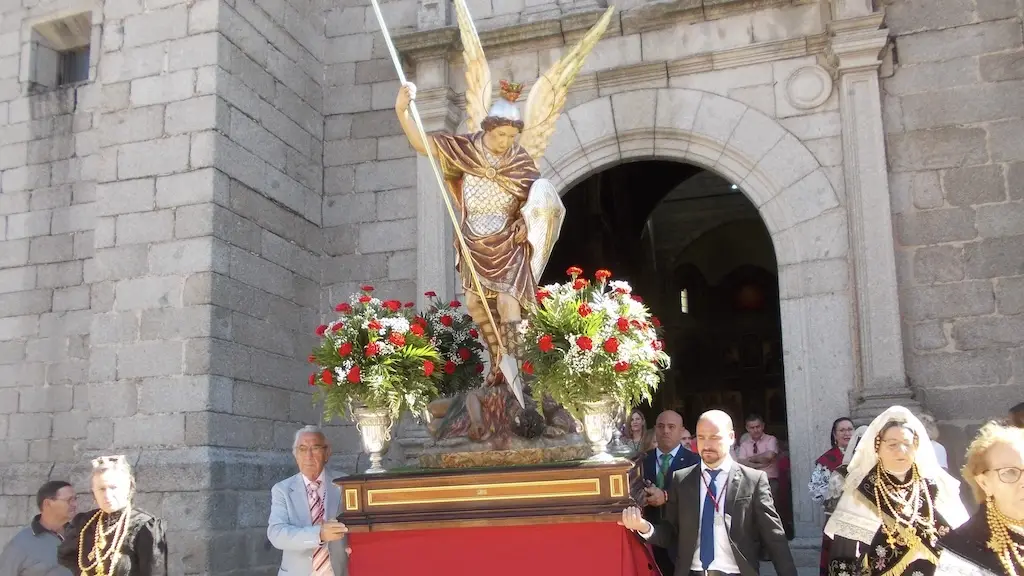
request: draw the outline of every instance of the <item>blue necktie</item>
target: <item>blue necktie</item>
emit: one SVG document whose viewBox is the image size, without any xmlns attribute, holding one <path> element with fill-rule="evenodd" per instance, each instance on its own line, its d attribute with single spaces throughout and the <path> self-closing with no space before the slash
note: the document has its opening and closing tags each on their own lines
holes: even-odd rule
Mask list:
<svg viewBox="0 0 1024 576">
<path fill-rule="evenodd" d="M 721 470 L 707 470 L 710 477 L 710 482 L 707 486 L 708 490 L 703 505 L 700 528 L 700 559 L 704 570 L 708 570 L 708 568 L 713 561 L 715 556 L 714 541 L 714 533 L 715 501 L 717 497 L 717 487 L 715 480 Z"/>
</svg>

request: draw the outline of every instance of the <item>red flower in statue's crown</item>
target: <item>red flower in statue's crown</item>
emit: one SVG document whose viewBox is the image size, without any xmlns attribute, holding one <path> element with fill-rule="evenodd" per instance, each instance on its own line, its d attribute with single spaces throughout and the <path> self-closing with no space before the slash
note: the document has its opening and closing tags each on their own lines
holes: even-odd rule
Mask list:
<svg viewBox="0 0 1024 576">
<path fill-rule="evenodd" d="M 613 337 L 606 340 L 603 344 L 603 348 L 607 353 L 612 354 L 617 353 L 619 347 L 619 343 L 617 339 Z"/>
<path fill-rule="evenodd" d="M 363 304 L 367 304 L 367 303 L 371 302 L 372 298 L 368 295 L 364 295 L 359 297 L 358 301 Z"/>
<path fill-rule="evenodd" d="M 471 351 L 467 348 L 463 347 L 458 349 L 457 353 L 459 357 L 462 361 L 468 361 L 471 356 Z"/>
<path fill-rule="evenodd" d="M 380 349 L 377 342 L 369 342 L 364 349 L 364 352 L 367 357 L 372 357 L 379 353 Z"/>
<path fill-rule="evenodd" d="M 375 319 L 368 322 L 367 329 L 371 331 L 376 331 L 381 330 L 382 326 L 379 321 Z"/>
<path fill-rule="evenodd" d="M 461 306 L 461 302 L 457 300 L 453 300 L 449 302 L 449 307 L 454 308 L 458 308 Z"/>
<path fill-rule="evenodd" d="M 585 279 L 579 278 L 573 281 L 573 290 L 583 290 L 589 285 L 589 281 Z"/>
<path fill-rule="evenodd" d="M 538 348 L 543 352 L 549 352 L 554 349 L 553 338 L 551 335 L 544 334 L 538 341 Z"/>
<path fill-rule="evenodd" d="M 347 302 L 342 302 L 335 307 L 335 311 L 345 313 L 351 312 L 352 308 Z"/>
<path fill-rule="evenodd" d="M 319 325 L 315 331 L 315 335 L 323 337 L 326 332 L 328 328 L 326 325 Z"/>
<path fill-rule="evenodd" d="M 534 369 L 532 364 L 528 361 L 524 361 L 522 368 L 525 374 L 531 375 L 534 373 Z"/>
<path fill-rule="evenodd" d="M 629 370 L 630 366 L 628 362 L 620 361 L 615 363 L 613 367 L 616 372 L 624 372 Z"/>
<path fill-rule="evenodd" d="M 582 275 L 583 271 L 580 267 L 573 266 L 567 269 L 566 274 L 574 279 L 578 276 Z"/>
<path fill-rule="evenodd" d="M 425 360 L 423 366 L 423 372 L 425 377 L 430 377 L 433 373 L 435 369 L 434 363 L 428 360 Z"/>
<path fill-rule="evenodd" d="M 419 324 L 412 324 L 409 331 L 418 336 L 423 336 L 425 332 L 423 327 Z"/>
<path fill-rule="evenodd" d="M 396 332 L 392 332 L 388 338 L 389 342 L 397 347 L 401 347 L 405 346 L 406 342 L 405 337 L 401 334 Z"/>
<path fill-rule="evenodd" d="M 451 327 L 453 323 L 453 319 L 451 316 L 447 315 L 442 315 L 440 319 L 440 321 L 443 325 L 447 327 Z"/>
<path fill-rule="evenodd" d="M 371 285 L 363 285 L 362 287 L 361 285 L 361 290 L 365 292 L 373 292 L 375 288 Z"/>
<path fill-rule="evenodd" d="M 334 372 L 325 369 L 320 376 L 322 380 L 325 384 L 330 385 L 334 383 Z"/>
<path fill-rule="evenodd" d="M 432 298 L 433 298 L 437 296 L 438 295 L 434 292 L 432 291 L 428 291 L 423 294 L 427 297 Z"/>
<path fill-rule="evenodd" d="M 469 331 L 469 335 L 474 339 L 479 337 L 479 333 L 475 328 L 471 328 Z"/>
<path fill-rule="evenodd" d="M 352 351 L 353 347 L 352 343 L 348 342 L 344 342 L 344 343 L 340 345 L 337 351 L 340 357 L 344 358 L 348 356 Z"/>
<path fill-rule="evenodd" d="M 447 361 L 444 367 L 444 369 L 445 373 L 450 375 L 454 373 L 456 369 L 456 365 L 455 363 L 451 361 Z"/>
<path fill-rule="evenodd" d="M 592 350 L 593 346 L 592 339 L 586 336 L 581 336 L 576 339 L 576 343 L 579 348 L 587 351 Z"/>
<path fill-rule="evenodd" d="M 581 303 L 578 308 L 578 314 L 582 317 L 586 317 L 593 311 L 587 303 Z"/>
<path fill-rule="evenodd" d="M 358 384 L 361 380 L 361 370 L 359 365 L 354 365 L 347 374 L 346 378 L 350 383 L 354 384 Z"/>
<path fill-rule="evenodd" d="M 600 282 L 604 282 L 608 280 L 612 275 L 610 271 L 603 269 L 599 269 L 595 274 L 596 280 Z"/>
<path fill-rule="evenodd" d="M 315 386 L 316 384 L 316 373 L 312 373 L 309 375 L 308 382 L 309 386 Z"/>
<path fill-rule="evenodd" d="M 621 317 L 616 321 L 617 329 L 621 332 L 626 333 L 629 329 L 629 321 L 626 319 Z"/>
<path fill-rule="evenodd" d="M 500 96 L 510 102 L 515 103 L 519 98 L 524 87 L 523 83 L 516 83 L 505 80 L 499 80 L 499 88 Z"/>
<path fill-rule="evenodd" d="M 550 292 L 544 288 L 540 288 L 535 292 L 535 296 L 538 303 L 540 303 L 545 299 L 550 296 Z"/>
</svg>

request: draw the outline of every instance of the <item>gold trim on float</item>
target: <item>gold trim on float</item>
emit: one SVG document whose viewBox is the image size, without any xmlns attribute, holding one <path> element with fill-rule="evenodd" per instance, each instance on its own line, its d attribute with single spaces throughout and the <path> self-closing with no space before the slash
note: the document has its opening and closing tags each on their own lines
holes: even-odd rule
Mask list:
<svg viewBox="0 0 1024 576">
<path fill-rule="evenodd" d="M 367 490 L 367 507 L 462 502 L 478 502 L 502 500 L 540 499 L 593 496 L 601 496 L 600 478 L 585 479 L 504 483 L 402 488 L 403 489 L 375 489 Z"/>
<path fill-rule="evenodd" d="M 355 511 L 359 509 L 359 493 L 358 489 L 345 489 L 345 509 L 351 511 Z"/>
<path fill-rule="evenodd" d="M 609 489 L 611 497 L 615 498 L 624 496 L 624 477 L 620 475 L 609 476 Z"/>
</svg>

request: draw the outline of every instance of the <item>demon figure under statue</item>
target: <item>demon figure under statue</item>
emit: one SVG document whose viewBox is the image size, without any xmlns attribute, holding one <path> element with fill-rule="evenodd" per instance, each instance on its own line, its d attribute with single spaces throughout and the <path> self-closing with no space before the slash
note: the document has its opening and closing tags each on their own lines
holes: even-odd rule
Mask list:
<svg viewBox="0 0 1024 576">
<path fill-rule="evenodd" d="M 614 8 L 609 8 L 587 34 L 546 71 L 529 91 L 523 115 L 515 104 L 524 86 L 501 80 L 499 99 L 491 105 L 492 88 L 491 73 L 464 0 L 454 2 L 462 41 L 467 85 L 466 100 L 468 134 L 435 133 L 423 138 L 408 110 L 417 90 L 411 83 L 401 86 L 396 103 L 397 116 L 411 145 L 418 153 L 436 158 L 455 212 L 460 242 L 456 243 L 456 264 L 466 296 L 467 309 L 480 328 L 489 353 L 491 369 L 484 387 L 454 398 L 436 401 L 429 410 L 436 419 L 430 429 L 437 439 L 466 436 L 473 440 L 500 444 L 511 435 L 527 436 L 572 431 L 573 419 L 557 405 L 537 407 L 523 392 L 521 380 L 506 378 L 500 361 L 512 357 L 522 364 L 522 337 L 519 329 L 524 308 L 533 304 L 538 279 L 547 262 L 566 213 L 553 183 L 540 177 L 538 166 L 566 102 L 568 90 L 586 58 L 608 27 Z"/>
</svg>

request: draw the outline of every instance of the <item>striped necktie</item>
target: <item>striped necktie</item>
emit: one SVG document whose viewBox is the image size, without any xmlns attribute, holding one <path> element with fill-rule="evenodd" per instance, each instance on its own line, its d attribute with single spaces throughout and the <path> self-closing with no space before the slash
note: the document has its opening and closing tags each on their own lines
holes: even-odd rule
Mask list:
<svg viewBox="0 0 1024 576">
<path fill-rule="evenodd" d="M 323 524 L 325 514 L 323 501 L 320 495 L 320 490 L 321 482 L 318 480 L 310 483 L 307 487 L 307 491 L 310 508 L 310 513 L 313 526 Z M 326 542 L 315 549 L 312 556 L 312 565 L 313 567 L 312 576 L 333 576 L 333 570 L 330 563 L 330 557 Z"/>
</svg>

